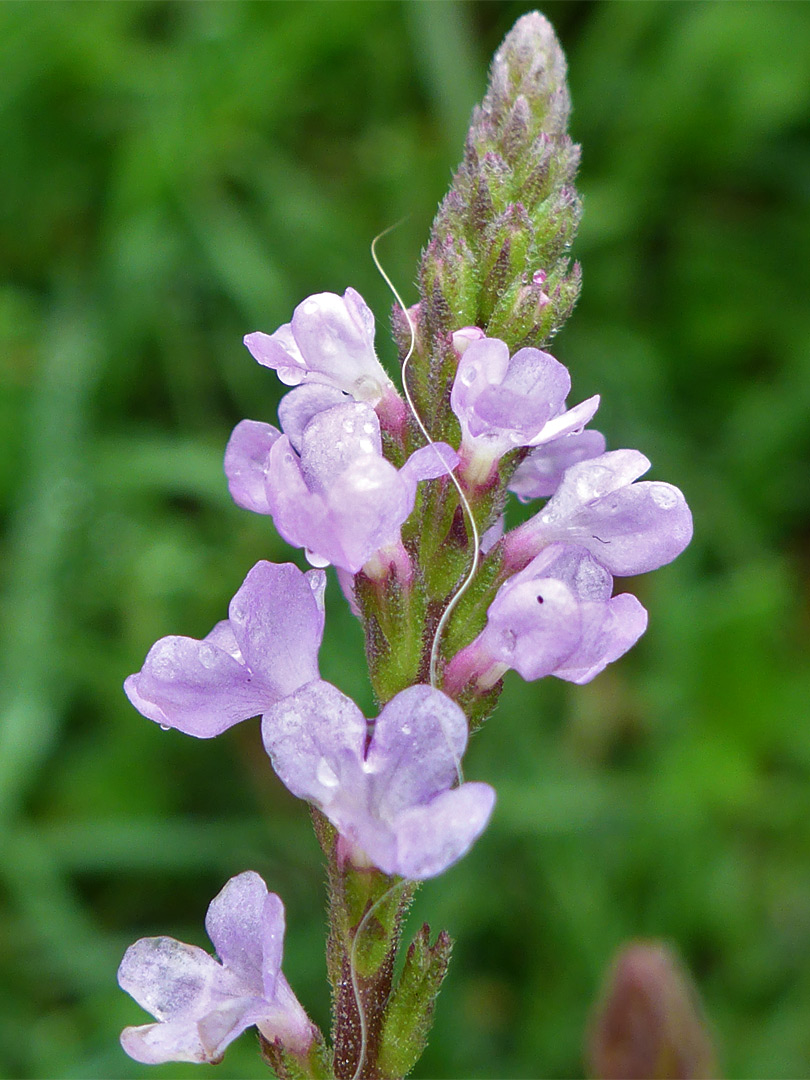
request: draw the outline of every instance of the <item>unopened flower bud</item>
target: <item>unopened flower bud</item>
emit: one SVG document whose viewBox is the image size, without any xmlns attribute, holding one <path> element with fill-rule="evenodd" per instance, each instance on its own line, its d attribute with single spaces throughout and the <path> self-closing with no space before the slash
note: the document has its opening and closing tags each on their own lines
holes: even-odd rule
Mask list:
<svg viewBox="0 0 810 1080">
<path fill-rule="evenodd" d="M 714 1052 L 696 992 L 686 972 L 668 947 L 659 942 L 636 942 L 623 947 L 615 958 L 590 1033 L 589 1062 L 591 1075 L 602 1080 L 703 1080 L 717 1075 Z"/>
<path fill-rule="evenodd" d="M 427 351 L 440 346 L 440 338 L 466 324 L 478 325 L 493 337 L 495 332 L 513 348 L 526 343 L 540 348 L 564 322 L 579 292 L 579 267 L 569 268 L 567 253 L 575 234 L 582 209 L 573 183 L 580 155 L 566 131 L 570 107 L 564 56 L 548 20 L 534 12 L 519 19 L 494 57 L 488 90 L 481 105 L 474 110 L 463 162 L 436 217 L 420 271 L 421 293 L 426 312 Z M 548 277 L 548 286 L 533 292 L 532 275 L 540 266 Z"/>
</svg>

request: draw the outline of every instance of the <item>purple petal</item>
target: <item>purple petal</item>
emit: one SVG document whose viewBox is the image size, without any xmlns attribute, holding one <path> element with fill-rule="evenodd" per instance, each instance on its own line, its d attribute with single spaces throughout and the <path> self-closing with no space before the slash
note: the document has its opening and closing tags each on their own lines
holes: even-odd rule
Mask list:
<svg viewBox="0 0 810 1080">
<path fill-rule="evenodd" d="M 605 438 L 600 432 L 590 430 L 561 436 L 537 448 L 520 464 L 509 482 L 508 487 L 523 503 L 533 498 L 548 497 L 555 493 L 566 470 L 578 462 L 598 457 L 605 452 Z"/>
<path fill-rule="evenodd" d="M 324 495 L 352 463 L 366 460 L 369 456 L 382 457 L 382 447 L 379 421 L 372 408 L 360 402 L 348 402 L 315 415 L 307 426 L 303 434 L 301 456 L 301 471 L 310 491 Z"/>
<path fill-rule="evenodd" d="M 300 459 L 293 449 L 287 436 L 281 436 L 272 447 L 268 461 L 266 486 L 268 505 L 276 527 L 281 537 L 296 547 L 315 547 L 307 540 L 307 531 L 312 528 L 313 522 L 322 522 L 326 515 L 326 507 L 322 497 L 310 493 L 301 471 Z"/>
<path fill-rule="evenodd" d="M 351 799 L 366 786 L 361 773 L 367 726 L 364 716 L 352 701 L 328 682 L 319 681 L 311 683 L 280 701 L 267 711 L 262 720 L 262 736 L 266 750 L 280 779 L 295 796 L 315 802 L 328 816 L 333 803 L 338 808 L 348 792 Z"/>
<path fill-rule="evenodd" d="M 557 491 L 537 520 L 543 523 L 554 524 L 567 521 L 585 506 L 604 496 L 628 486 L 650 468 L 650 461 L 638 451 L 626 449 L 606 453 L 597 458 L 579 462 L 567 470 Z"/>
<path fill-rule="evenodd" d="M 266 1013 L 257 1024 L 264 1037 L 272 1043 L 279 1038 L 287 1050 L 300 1056 L 306 1053 L 315 1038 L 317 1031 L 292 991 L 284 975 L 279 971 L 275 986 L 272 1000 L 268 1000 Z"/>
<path fill-rule="evenodd" d="M 118 971 L 118 984 L 159 1021 L 196 1019 L 209 1008 L 216 990 L 222 982 L 223 967 L 203 950 L 168 937 L 142 938 L 127 949 Z"/>
<path fill-rule="evenodd" d="M 636 597 L 630 594 L 620 594 L 604 604 L 590 603 L 583 604 L 583 633 L 580 645 L 553 674 L 559 678 L 579 684 L 588 683 L 608 665 L 626 653 L 636 642 L 646 630 L 648 618 L 647 613 Z"/>
<path fill-rule="evenodd" d="M 373 313 L 358 291 L 348 286 L 343 295 L 343 301 L 354 322 L 364 328 L 366 339 L 373 344 L 375 333 L 375 321 Z"/>
<path fill-rule="evenodd" d="M 595 395 L 576 406 L 550 419 L 543 427 L 537 436 L 532 439 L 529 445 L 534 446 L 548 443 L 556 439 L 581 432 L 582 428 L 588 423 L 598 409 L 600 402 L 600 395 Z"/>
<path fill-rule="evenodd" d="M 468 733 L 466 716 L 457 704 L 440 691 L 426 685 L 416 685 L 401 691 L 383 709 L 375 723 L 371 742 L 366 756 L 365 771 L 370 778 L 373 810 L 383 821 L 392 821 L 403 809 L 425 802 L 454 783 L 459 771 L 459 764 L 466 748 Z"/>
<path fill-rule="evenodd" d="M 493 461 L 515 446 L 530 444 L 542 438 L 547 426 L 549 439 L 580 426 L 590 418 L 598 403 L 578 406 L 566 420 L 559 417 L 570 388 L 570 377 L 565 367 L 549 354 L 533 348 L 521 349 L 510 358 L 507 345 L 499 339 L 472 340 L 463 351 L 451 394 L 451 406 L 459 419 L 467 455 L 471 461 L 481 458 L 472 471 L 483 470 L 484 461 Z M 478 444 L 474 448 L 469 446 L 470 441 Z"/>
<path fill-rule="evenodd" d="M 486 432 L 486 425 L 477 419 L 475 409 L 479 397 L 494 384 L 499 384 L 505 376 L 509 363 L 509 348 L 503 341 L 493 338 L 484 338 L 472 341 L 466 348 L 460 360 L 451 393 L 451 407 L 465 430 L 474 438 Z"/>
<path fill-rule="evenodd" d="M 272 336 L 262 332 L 255 332 L 245 336 L 243 342 L 257 362 L 264 366 L 276 370 L 280 380 L 287 385 L 298 385 L 305 375 L 306 365 L 293 336 L 290 324 L 283 324 Z"/>
<path fill-rule="evenodd" d="M 417 806 L 403 812 L 396 821 L 397 857 L 395 866 L 381 869 L 415 880 L 426 879 L 440 874 L 466 853 L 487 825 L 495 800 L 495 791 L 488 784 L 472 782 L 444 792 L 425 805 Z"/>
<path fill-rule="evenodd" d="M 578 645 L 581 632 L 579 605 L 567 587 L 558 579 L 537 577 L 508 589 L 509 581 L 502 589 L 489 609 L 487 626 L 481 637 L 481 642 L 494 659 L 514 669 L 528 682 L 552 673 Z"/>
<path fill-rule="evenodd" d="M 316 477 L 316 466 L 321 465 L 323 479 L 318 478 L 318 491 L 311 491 L 305 482 L 302 467 L 285 437 L 281 437 L 271 452 L 268 486 L 268 496 L 277 530 L 290 543 L 307 549 L 323 559 L 356 574 L 377 550 L 397 540 L 400 527 L 413 507 L 413 493 L 391 463 L 373 453 L 363 455 L 347 464 L 342 473 L 331 462 L 308 459 L 311 477 Z M 319 421 L 318 416 L 307 428 L 306 438 Z M 318 451 L 325 457 L 329 454 L 329 447 Z M 345 447 L 334 451 L 339 455 L 344 453 Z"/>
<path fill-rule="evenodd" d="M 401 526 L 413 510 L 414 492 L 389 461 L 379 457 L 353 463 L 336 482 L 330 494 L 330 520 L 342 553 L 341 557 L 331 559 L 337 565 L 342 565 L 353 572 L 359 571 L 375 552 L 399 541 Z"/>
<path fill-rule="evenodd" d="M 577 600 L 607 602 L 611 597 L 613 586 L 613 579 L 607 569 L 591 556 L 586 548 L 568 544 L 555 544 L 544 550 L 521 572 L 513 577 L 513 581 L 527 581 L 542 577 L 559 579 L 568 587 Z"/>
<path fill-rule="evenodd" d="M 497 386 L 492 386 L 482 393 L 475 405 L 476 415 L 487 424 L 487 430 L 495 427 L 518 434 L 524 439 L 529 439 L 543 428 L 549 418 L 558 412 L 570 390 L 570 377 L 566 368 L 549 354 L 533 348 L 525 348 L 512 355 L 505 376 Z"/>
<path fill-rule="evenodd" d="M 230 622 L 226 619 L 219 621 L 203 640 L 223 650 L 239 662 L 244 662 Z"/>
<path fill-rule="evenodd" d="M 210 1057 L 201 1040 L 197 1024 L 194 1020 L 182 1020 L 127 1027 L 121 1032 L 120 1040 L 123 1050 L 133 1059 L 143 1064 L 152 1065 L 170 1062 L 214 1063 L 218 1058 Z"/>
<path fill-rule="evenodd" d="M 171 635 L 160 640 L 151 648 L 139 673 L 129 676 L 124 683 L 124 689 L 131 703 L 145 716 L 166 727 L 174 728 L 199 738 L 214 737 L 239 722 L 261 713 L 268 703 L 268 693 L 265 684 L 253 680 L 249 671 L 231 655 L 209 642 Z"/>
<path fill-rule="evenodd" d="M 374 316 L 359 294 L 354 289 L 348 289 L 342 298 L 336 294 L 327 292 L 311 296 L 296 307 L 292 321 L 292 332 L 304 358 L 310 377 L 317 381 L 326 382 L 350 394 L 358 400 L 377 404 L 390 381 L 378 361 L 374 349 Z"/>
<path fill-rule="evenodd" d="M 304 383 L 283 396 L 277 410 L 282 430 L 288 437 L 295 450 L 300 454 L 304 430 L 308 424 L 317 414 L 335 406 L 347 402 L 346 396 L 341 390 L 329 385 L 314 383 Z"/>
<path fill-rule="evenodd" d="M 231 496 L 240 507 L 262 514 L 270 514 L 265 485 L 265 479 L 271 449 L 282 433 L 270 425 L 252 420 L 245 420 L 237 424 L 229 440 L 225 454 L 224 467 Z"/>
<path fill-rule="evenodd" d="M 276 894 L 269 893 L 263 879 L 256 872 L 248 871 L 231 878 L 209 906 L 205 922 L 207 932 L 222 963 L 244 983 L 245 993 L 272 998 L 282 958 L 285 923 L 283 903 Z"/>
<path fill-rule="evenodd" d="M 691 513 L 680 490 L 669 484 L 658 482 L 641 482 L 629 486 L 595 501 L 570 519 L 568 529 L 611 573 L 621 576 L 640 574 L 667 564 L 679 555 L 690 542 L 693 530 Z"/>
<path fill-rule="evenodd" d="M 265 1008 L 264 1002 L 249 994 L 238 979 L 202 950 L 166 937 L 141 939 L 127 950 L 118 972 L 118 984 L 161 1023 L 125 1029 L 121 1037 L 122 1047 L 135 1059 L 149 1064 L 175 1060 L 216 1062 L 220 1058 L 226 1046 L 244 1030 L 260 1018 Z"/>
<path fill-rule="evenodd" d="M 498 542 L 503 537 L 505 530 L 505 515 L 501 514 L 491 526 L 481 535 L 480 542 L 481 555 L 486 555 Z"/>
<path fill-rule="evenodd" d="M 415 488 L 417 482 L 436 478 L 446 475 L 456 468 L 459 462 L 459 457 L 455 450 L 446 443 L 438 442 L 417 449 L 408 459 L 400 470 L 400 476 Z"/>
<path fill-rule="evenodd" d="M 281 696 L 292 692 L 318 676 L 317 657 L 322 638 L 324 623 L 322 597 L 325 586 L 325 575 L 319 571 L 304 573 L 291 563 L 279 564 L 261 561 L 253 567 L 231 602 L 229 610 L 230 622 L 246 665 L 270 687 L 275 695 Z M 265 695 L 264 708 L 271 703 Z"/>
</svg>

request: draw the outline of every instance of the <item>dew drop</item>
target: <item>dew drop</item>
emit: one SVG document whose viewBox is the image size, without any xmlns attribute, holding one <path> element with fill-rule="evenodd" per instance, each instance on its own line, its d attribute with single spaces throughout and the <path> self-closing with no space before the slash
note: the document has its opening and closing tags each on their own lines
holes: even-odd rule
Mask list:
<svg viewBox="0 0 810 1080">
<path fill-rule="evenodd" d="M 170 725 L 160 724 L 159 726 L 161 731 L 169 731 L 170 729 Z"/>
<path fill-rule="evenodd" d="M 475 382 L 478 375 L 478 369 L 477 365 L 471 364 L 465 366 L 460 375 L 460 380 L 464 385 L 469 386 Z"/>
<path fill-rule="evenodd" d="M 601 466 L 591 466 L 584 475 L 580 476 L 576 485 L 577 495 L 584 501 L 600 496 L 603 492 L 612 476 L 611 470 Z"/>
<path fill-rule="evenodd" d="M 217 661 L 218 656 L 218 652 L 212 645 L 201 644 L 198 655 L 200 662 L 205 669 L 210 669 L 214 667 Z"/>
<path fill-rule="evenodd" d="M 653 484 L 650 492 L 653 500 L 659 508 L 667 510 L 672 508 L 678 502 L 677 495 L 673 489 L 668 486 L 661 484 Z"/>
<path fill-rule="evenodd" d="M 321 758 L 316 769 L 316 779 L 324 786 L 330 788 L 338 787 L 339 779 L 326 758 Z"/>
<path fill-rule="evenodd" d="M 378 381 L 372 377 L 367 375 L 363 375 L 354 381 L 354 395 L 359 401 L 378 402 L 382 395 L 380 385 Z"/>
</svg>

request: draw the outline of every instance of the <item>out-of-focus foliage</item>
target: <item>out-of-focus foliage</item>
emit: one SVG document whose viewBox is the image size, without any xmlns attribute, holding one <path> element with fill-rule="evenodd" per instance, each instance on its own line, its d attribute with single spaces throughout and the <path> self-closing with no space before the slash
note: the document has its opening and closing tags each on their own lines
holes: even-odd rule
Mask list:
<svg viewBox="0 0 810 1080">
<path fill-rule="evenodd" d="M 289 557 L 269 523 L 230 504 L 220 465 L 225 439 L 238 418 L 272 419 L 280 389 L 240 346 L 245 331 L 275 329 L 307 293 L 355 285 L 378 312 L 382 358 L 394 357 L 385 329 L 390 300 L 367 255 L 373 235 L 408 214 L 381 253 L 409 303 L 420 245 L 460 155 L 468 111 L 484 89 L 487 59 L 525 5 L 520 3 L 6 3 L 0 6 L 0 495 L 3 602 L 0 761 L 0 1074 L 24 1077 L 206 1077 L 207 1067 L 142 1068 L 122 1055 L 116 1033 L 140 1011 L 114 984 L 122 950 L 138 935 L 167 932 L 202 945 L 204 908 L 231 873 L 258 869 L 288 905 L 287 977 L 319 1022 L 327 1021 L 320 864 L 305 810 L 272 778 L 254 721 L 207 743 L 160 730 L 129 707 L 119 686 L 163 633 L 205 634 L 256 559 Z M 701 988 L 728 1075 L 790 1077 L 810 1072 L 810 744 L 808 659 L 810 550 L 810 6 L 729 3 L 555 3 L 544 6 L 568 51 L 586 211 L 575 253 L 584 265 L 583 299 L 554 349 L 573 371 L 576 400 L 601 391 L 600 425 L 612 447 L 639 447 L 653 459 L 655 476 L 681 485 L 695 510 L 696 542 L 678 562 L 638 583 L 651 626 L 637 650 L 585 688 L 511 681 L 498 712 L 473 743 L 466 773 L 499 789 L 494 824 L 465 861 L 420 891 L 413 919 L 447 927 L 459 943 L 420 1076 L 581 1076 L 583 1031 L 607 962 L 621 941 L 647 935 L 674 942 Z M 332 582 L 322 673 L 370 707 L 358 632 Z M 219 1080 L 263 1073 L 249 1036 L 229 1050 Z"/>
</svg>

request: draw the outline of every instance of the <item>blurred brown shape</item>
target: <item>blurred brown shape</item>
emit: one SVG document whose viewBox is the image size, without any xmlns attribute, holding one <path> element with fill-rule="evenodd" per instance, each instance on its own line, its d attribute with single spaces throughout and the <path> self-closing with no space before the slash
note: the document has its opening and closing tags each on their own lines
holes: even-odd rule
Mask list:
<svg viewBox="0 0 810 1080">
<path fill-rule="evenodd" d="M 624 945 L 615 957 L 593 1017 L 589 1033 L 588 1060 L 590 1074 L 598 1080 L 707 1080 L 718 1075 L 715 1053 L 697 993 L 688 974 L 672 950 L 660 941 L 641 942 Z"/>
</svg>

